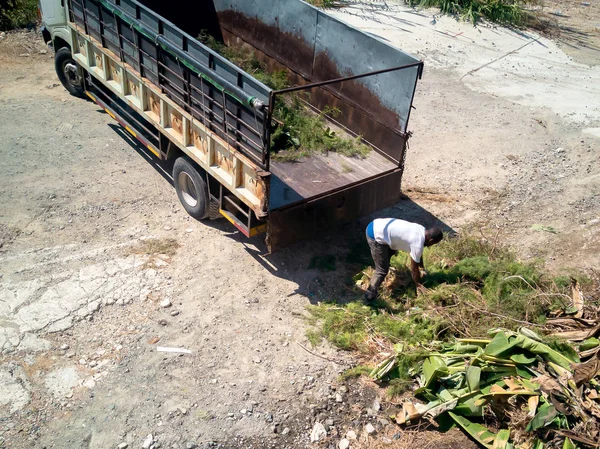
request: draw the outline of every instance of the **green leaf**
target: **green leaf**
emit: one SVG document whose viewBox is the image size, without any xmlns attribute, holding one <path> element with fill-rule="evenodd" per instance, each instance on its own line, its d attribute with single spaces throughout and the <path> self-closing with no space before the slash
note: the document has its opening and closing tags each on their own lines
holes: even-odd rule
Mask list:
<svg viewBox="0 0 600 449">
<path fill-rule="evenodd" d="M 596 347 L 600 345 L 600 340 L 594 337 L 593 337 L 586 340 L 580 344 L 579 349 L 580 351 L 584 351 L 595 348 Z"/>
<path fill-rule="evenodd" d="M 440 377 L 448 375 L 448 369 L 442 358 L 438 356 L 429 357 L 424 361 L 422 370 L 423 376 L 423 386 L 428 387 L 435 380 Z"/>
<path fill-rule="evenodd" d="M 563 448 L 561 449 L 576 449 L 576 447 L 569 437 L 566 437 L 564 442 L 563 444 Z"/>
<path fill-rule="evenodd" d="M 503 429 L 498 432 L 494 440 L 492 445 L 494 449 L 507 449 L 509 445 L 510 435 L 510 430 Z"/>
<path fill-rule="evenodd" d="M 496 356 L 501 353 L 510 348 L 508 338 L 503 331 L 500 331 L 495 334 L 493 338 L 490 342 L 485 348 L 484 353 L 488 355 Z"/>
<path fill-rule="evenodd" d="M 557 416 L 557 410 L 553 405 L 545 404 L 538 408 L 538 411 L 534 418 L 531 420 L 526 428 L 526 432 L 530 432 L 546 426 L 551 423 L 553 419 Z"/>
<path fill-rule="evenodd" d="M 524 349 L 532 353 L 541 356 L 546 361 L 553 362 L 566 369 L 570 369 L 570 365 L 573 363 L 578 363 L 579 360 L 570 359 L 563 354 L 551 348 L 545 344 L 534 340 L 524 335 L 516 335 L 513 339 L 512 343 L 522 349 Z"/>
<path fill-rule="evenodd" d="M 519 354 L 515 354 L 510 357 L 510 359 L 514 362 L 518 364 L 525 365 L 531 364 L 536 361 L 536 357 L 528 357 L 524 354 L 520 353 Z"/>
<path fill-rule="evenodd" d="M 452 412 L 448 413 L 460 427 L 484 447 L 488 449 L 494 449 L 491 443 L 495 440 L 496 436 L 494 433 L 490 432 L 487 428 L 480 424 L 474 423 L 463 417 Z"/>
<path fill-rule="evenodd" d="M 466 375 L 466 379 L 467 385 L 470 391 L 475 391 L 480 389 L 481 368 L 477 366 L 470 365 L 467 366 L 465 371 Z"/>
<path fill-rule="evenodd" d="M 558 232 L 553 227 L 545 225 L 539 224 L 535 224 L 531 226 L 531 229 L 537 231 L 549 232 L 550 233 L 557 234 Z"/>
</svg>

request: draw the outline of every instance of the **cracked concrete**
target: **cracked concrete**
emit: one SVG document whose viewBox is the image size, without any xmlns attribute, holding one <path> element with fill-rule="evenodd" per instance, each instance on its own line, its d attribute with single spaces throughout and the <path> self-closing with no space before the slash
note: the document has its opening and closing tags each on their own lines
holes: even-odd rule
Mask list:
<svg viewBox="0 0 600 449">
<path fill-rule="evenodd" d="M 0 285 L 0 347 L 5 354 L 18 350 L 43 350 L 48 348 L 48 343 L 34 334 L 37 332 L 49 333 L 62 331 L 71 327 L 74 322 L 90 316 L 104 306 L 114 304 L 124 305 L 136 300 L 145 300 L 149 293 L 161 289 L 159 272 L 154 269 L 141 269 L 148 257 L 130 256 L 93 263 L 84 263 L 80 268 L 64 270 L 60 262 L 51 268 L 57 271 L 52 274 L 25 280 L 18 279 L 20 273 L 9 274 Z"/>
<path fill-rule="evenodd" d="M 13 413 L 23 408 L 30 402 L 31 396 L 29 383 L 26 376 L 21 367 L 13 364 L 8 364 L 7 368 L 0 369 L 0 405 L 8 407 L 11 413 Z"/>
</svg>

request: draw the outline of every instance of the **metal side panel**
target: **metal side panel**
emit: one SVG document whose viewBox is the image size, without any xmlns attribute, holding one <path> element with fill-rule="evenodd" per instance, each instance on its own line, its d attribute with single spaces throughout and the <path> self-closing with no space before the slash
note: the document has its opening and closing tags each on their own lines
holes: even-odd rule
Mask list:
<svg viewBox="0 0 600 449">
<path fill-rule="evenodd" d="M 267 214 L 270 173 L 266 172 L 214 133 L 164 94 L 146 78 L 142 78 L 131 66 L 121 62 L 119 57 L 74 25 L 70 25 L 74 43 L 73 57 L 87 72 L 167 137 L 188 156 L 217 180 L 235 196 L 254 211 L 257 217 L 263 217 Z"/>
<path fill-rule="evenodd" d="M 401 187 L 402 169 L 398 169 L 386 174 L 312 201 L 270 212 L 268 221 L 266 241 L 270 252 L 274 252 L 301 240 L 318 236 L 320 233 L 397 203 L 401 198 Z"/>
</svg>

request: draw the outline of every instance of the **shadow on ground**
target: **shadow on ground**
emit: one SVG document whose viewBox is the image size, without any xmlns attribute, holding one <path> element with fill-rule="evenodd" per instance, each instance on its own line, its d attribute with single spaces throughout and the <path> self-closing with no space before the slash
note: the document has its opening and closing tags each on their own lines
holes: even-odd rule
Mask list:
<svg viewBox="0 0 600 449">
<path fill-rule="evenodd" d="M 426 227 L 439 226 L 445 233 L 453 234 L 454 230 L 440 219 L 405 195 L 400 202 L 388 208 L 363 218 L 330 230 L 325 230 L 319 237 L 302 241 L 269 255 L 264 239 L 264 234 L 250 239 L 241 234 L 235 227 L 225 220 L 206 220 L 201 223 L 223 232 L 223 237 L 235 240 L 267 271 L 278 278 L 293 282 L 298 285 L 293 295 L 307 296 L 312 304 L 325 301 L 347 302 L 360 298 L 363 294 L 355 285 L 354 277 L 373 264 L 365 236 L 365 230 L 368 223 L 375 218 L 386 217 L 398 218 L 422 224 Z M 110 124 L 110 127 L 138 153 L 172 186 L 172 162 L 161 162 L 119 126 Z"/>
</svg>

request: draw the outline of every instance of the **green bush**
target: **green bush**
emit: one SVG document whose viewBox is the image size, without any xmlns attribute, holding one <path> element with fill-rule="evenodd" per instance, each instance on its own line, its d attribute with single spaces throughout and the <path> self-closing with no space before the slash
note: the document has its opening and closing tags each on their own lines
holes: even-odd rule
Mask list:
<svg viewBox="0 0 600 449">
<path fill-rule="evenodd" d="M 6 31 L 18 28 L 26 27 L 36 23 L 38 18 L 37 8 L 38 6 L 37 0 L 0 0 L 0 30 Z"/>
</svg>

